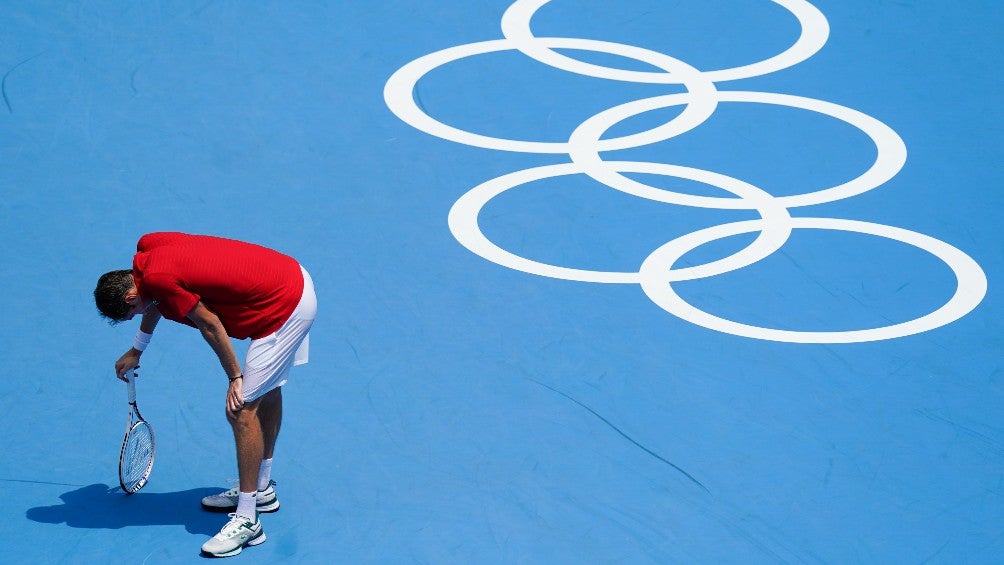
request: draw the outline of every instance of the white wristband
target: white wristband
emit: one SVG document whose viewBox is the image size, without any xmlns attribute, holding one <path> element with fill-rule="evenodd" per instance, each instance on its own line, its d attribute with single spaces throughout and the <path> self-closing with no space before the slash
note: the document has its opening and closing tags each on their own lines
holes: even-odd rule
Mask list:
<svg viewBox="0 0 1004 565">
<path fill-rule="evenodd" d="M 134 340 L 133 348 L 141 352 L 145 350 L 150 341 L 152 337 L 152 334 L 146 333 L 141 330 L 138 330 Z"/>
</svg>

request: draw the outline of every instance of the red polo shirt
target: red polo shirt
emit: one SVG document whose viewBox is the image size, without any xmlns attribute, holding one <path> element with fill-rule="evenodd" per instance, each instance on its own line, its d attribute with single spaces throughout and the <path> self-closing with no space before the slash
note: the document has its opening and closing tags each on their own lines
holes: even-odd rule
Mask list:
<svg viewBox="0 0 1004 565">
<path fill-rule="evenodd" d="M 264 337 L 273 333 L 289 318 L 301 299 L 304 281 L 298 262 L 293 258 L 262 246 L 218 237 L 170 232 L 145 234 L 139 241 L 132 266 L 135 282 L 141 298 L 156 300 L 158 309 L 165 318 L 195 327 L 187 315 L 200 300 L 219 317 L 228 334 L 239 339 Z"/>
</svg>

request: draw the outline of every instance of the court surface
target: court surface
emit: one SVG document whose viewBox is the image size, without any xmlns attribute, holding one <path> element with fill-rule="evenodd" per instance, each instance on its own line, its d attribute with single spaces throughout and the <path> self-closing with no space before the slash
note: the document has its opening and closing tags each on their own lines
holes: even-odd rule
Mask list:
<svg viewBox="0 0 1004 565">
<path fill-rule="evenodd" d="M 164 321 L 142 361 L 138 403 L 157 433 L 157 461 L 148 487 L 129 498 L 117 491 L 116 462 L 126 414 L 125 387 L 112 376 L 112 363 L 130 346 L 136 325 L 107 326 L 96 315 L 91 293 L 100 273 L 129 266 L 136 241 L 145 232 L 175 230 L 252 240 L 294 255 L 312 272 L 320 302 L 309 365 L 295 369 L 285 390 L 285 419 L 273 472 L 283 509 L 262 519 L 269 540 L 233 559 L 251 563 L 1000 563 L 1004 550 L 1004 379 L 1001 367 L 1002 190 L 1001 9 L 996 2 L 799 0 L 474 0 L 339 2 L 34 2 L 7 5 L 0 16 L 0 160 L 4 377 L 0 529 L 4 563 L 180 563 L 201 561 L 198 549 L 227 519 L 200 511 L 198 500 L 236 476 L 232 439 L 223 411 L 226 382 L 210 349 L 192 329 Z"/>
</svg>

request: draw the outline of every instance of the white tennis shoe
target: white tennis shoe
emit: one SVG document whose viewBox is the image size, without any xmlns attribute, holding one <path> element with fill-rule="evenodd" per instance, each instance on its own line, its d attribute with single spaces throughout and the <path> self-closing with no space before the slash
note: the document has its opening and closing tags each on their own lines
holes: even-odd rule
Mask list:
<svg viewBox="0 0 1004 565">
<path fill-rule="evenodd" d="M 235 487 L 231 489 L 216 495 L 211 495 L 203 498 L 201 502 L 202 507 L 207 510 L 221 512 L 233 512 L 237 508 L 240 491 L 239 487 Z M 258 513 L 270 513 L 279 510 L 279 503 L 274 489 L 275 481 L 269 481 L 268 486 L 263 490 L 258 490 L 256 496 L 256 508 Z"/>
<path fill-rule="evenodd" d="M 259 545 L 267 539 L 257 515 L 252 519 L 232 513 L 228 516 L 232 519 L 222 528 L 220 532 L 203 544 L 201 549 L 204 554 L 214 557 L 227 557 L 234 556 L 240 553 L 244 547 Z"/>
</svg>

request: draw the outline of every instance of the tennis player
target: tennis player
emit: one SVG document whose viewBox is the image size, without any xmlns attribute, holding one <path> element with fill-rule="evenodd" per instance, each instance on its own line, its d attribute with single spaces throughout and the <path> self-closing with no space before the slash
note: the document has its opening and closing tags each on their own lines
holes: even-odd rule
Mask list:
<svg viewBox="0 0 1004 565">
<path fill-rule="evenodd" d="M 169 232 L 145 234 L 138 243 L 131 270 L 113 271 L 100 276 L 94 295 L 99 312 L 113 324 L 142 316 L 133 346 L 115 362 L 115 372 L 121 380 L 129 369 L 136 367 L 161 317 L 197 328 L 218 357 L 228 381 L 224 407 L 235 438 L 239 481 L 239 487 L 202 499 L 202 506 L 209 510 L 232 512 L 228 523 L 201 547 L 205 554 L 218 557 L 237 555 L 246 546 L 262 544 L 266 538 L 258 516 L 260 512 L 274 512 L 280 507 L 270 475 L 274 450 L 282 419 L 282 386 L 286 384 L 292 366 L 308 362 L 309 332 L 316 313 L 316 299 L 311 278 L 295 259 L 258 245 L 218 237 Z M 230 338 L 251 339 L 242 369 L 235 353 Z"/>
</svg>

